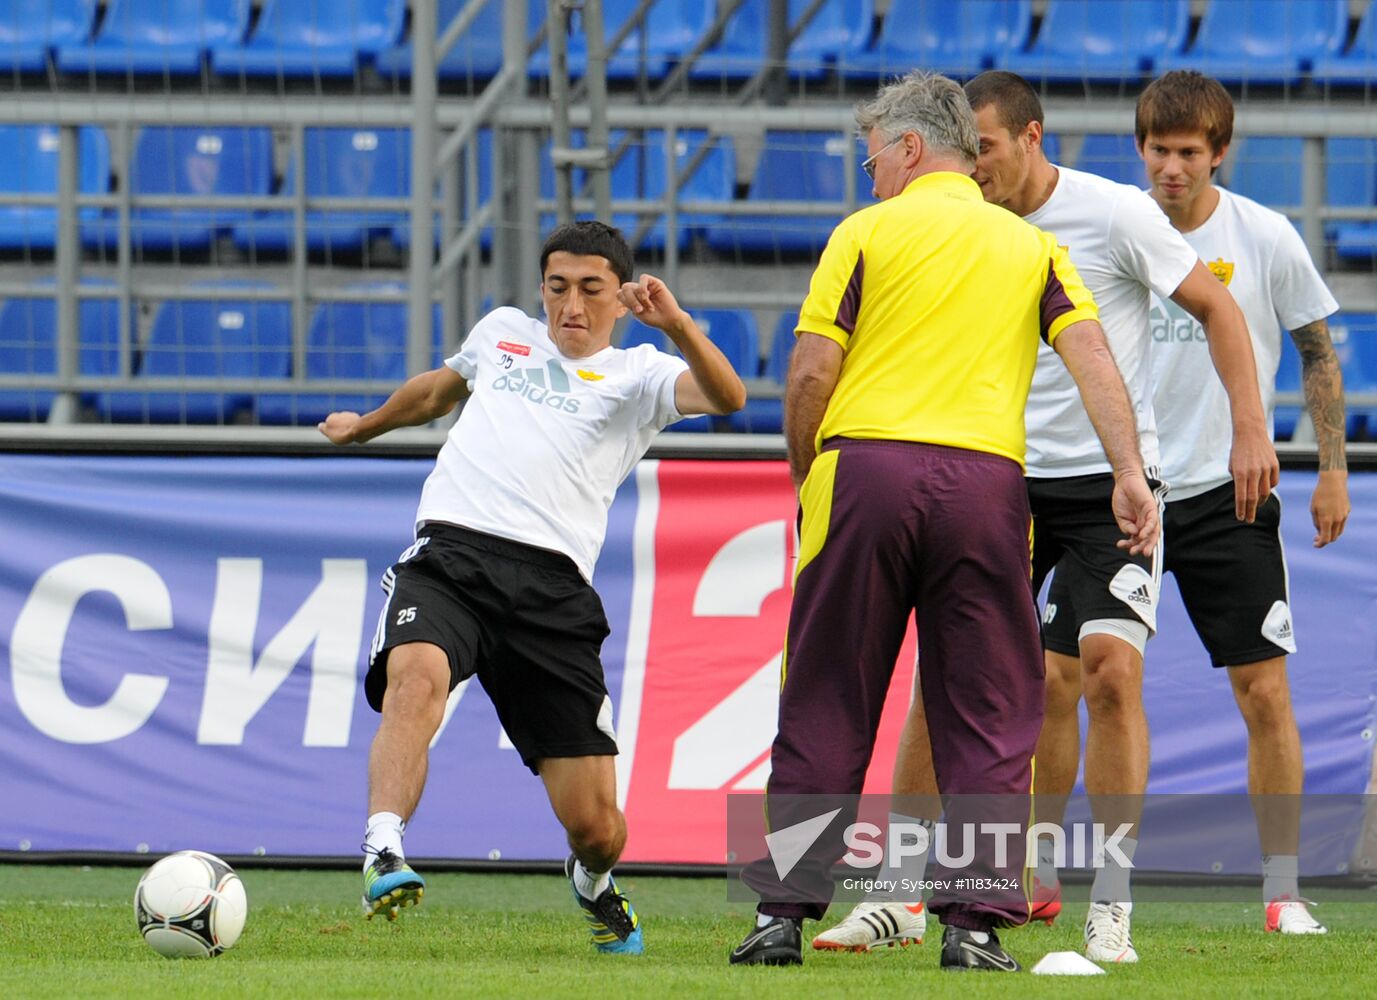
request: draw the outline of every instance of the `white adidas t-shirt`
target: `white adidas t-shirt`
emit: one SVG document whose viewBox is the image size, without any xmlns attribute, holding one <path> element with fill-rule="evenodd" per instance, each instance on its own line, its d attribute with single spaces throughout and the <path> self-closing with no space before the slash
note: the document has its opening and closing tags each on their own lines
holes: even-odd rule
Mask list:
<svg viewBox="0 0 1377 1000">
<path fill-rule="evenodd" d="M 1169 297 L 1189 274 L 1198 257 L 1145 191 L 1081 171 L 1058 167 L 1058 182 L 1047 202 L 1024 219 L 1054 236 L 1069 252 L 1070 258 L 1095 299 L 1106 338 L 1126 384 L 1136 414 L 1140 449 L 1147 468 L 1159 463 L 1157 433 L 1150 397 L 1149 288 Z M 1053 478 L 1112 472 L 1070 372 L 1055 351 L 1043 342 L 1039 351 L 1026 411 L 1028 477 Z"/>
<path fill-rule="evenodd" d="M 1264 410 L 1270 427 L 1275 394 L 1275 379 L 1282 350 L 1281 329 L 1292 330 L 1328 316 L 1339 308 L 1315 267 L 1302 240 L 1285 216 L 1244 197 L 1219 188 L 1220 202 L 1204 224 L 1183 236 L 1228 288 L 1243 311 L 1250 332 Z M 1171 487 L 1170 501 L 1196 496 L 1231 480 L 1228 464 L 1232 443 L 1232 420 L 1227 394 L 1212 365 L 1203 329 L 1197 321 L 1169 299 L 1153 297 L 1153 399 L 1162 441 L 1162 465 Z"/>
<path fill-rule="evenodd" d="M 416 522 L 442 521 L 569 555 L 585 579 L 590 580 L 606 533 L 607 514 L 617 488 L 646 451 L 657 432 L 682 416 L 675 405 L 675 383 L 688 364 L 645 344 L 629 350 L 608 347 L 587 358 L 566 358 L 549 336 L 546 324 L 514 308 L 502 307 L 482 318 L 446 365 L 469 381 L 472 393 L 448 435 L 422 491 Z"/>
</svg>

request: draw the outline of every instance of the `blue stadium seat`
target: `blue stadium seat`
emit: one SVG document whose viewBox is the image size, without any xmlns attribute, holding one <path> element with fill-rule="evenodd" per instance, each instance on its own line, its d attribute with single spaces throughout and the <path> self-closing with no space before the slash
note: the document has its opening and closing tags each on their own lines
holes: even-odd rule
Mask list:
<svg viewBox="0 0 1377 1000">
<path fill-rule="evenodd" d="M 334 301 L 321 304 L 314 312 L 307 336 L 306 380 L 343 379 L 376 379 L 385 385 L 377 394 L 260 394 L 255 404 L 258 421 L 265 424 L 315 424 L 336 409 L 364 413 L 379 406 L 407 377 L 408 306 L 402 302 L 362 302 Z M 442 328 L 439 304 L 432 306 L 432 367 L 442 364 L 439 342 Z M 356 285 L 353 289 L 405 293 L 406 286 L 399 284 Z"/>
<path fill-rule="evenodd" d="M 677 133 L 676 165 L 680 175 L 679 201 L 730 201 L 735 190 L 735 149 L 729 136 L 718 136 L 712 139 L 711 149 L 686 179 L 681 176 L 709 135 L 703 129 L 684 129 Z M 609 179 L 612 199 L 654 199 L 664 197 L 668 184 L 665 132 L 659 129 L 649 129 L 625 147 L 612 165 Z M 642 220 L 649 217 L 621 211 L 613 213 L 613 222 L 637 251 L 658 251 L 665 247 L 668 226 L 661 214 L 639 240 L 634 238 Z M 721 216 L 711 211 L 679 214 L 679 247 L 686 248 L 694 234 L 717 226 Z M 547 147 L 541 158 L 540 174 L 541 196 L 546 199 L 555 197 L 555 172 Z M 609 149 L 615 152 L 628 136 L 624 130 L 613 130 L 609 135 Z M 571 136 L 574 148 L 584 148 L 587 134 L 579 128 Z M 584 186 L 586 173 L 577 168 L 573 175 L 576 195 Z M 553 225 L 554 216 L 547 213 L 541 224 L 545 230 Z"/>
<path fill-rule="evenodd" d="M 651 80 L 662 79 L 677 60 L 693 48 L 714 22 L 715 5 L 697 0 L 658 0 L 650 8 L 642 25 L 632 29 L 616 51 L 608 53 L 606 72 L 609 79 L 637 79 L 642 71 Z M 603 0 L 604 37 L 608 43 L 638 9 L 641 0 Z M 576 25 L 567 40 L 567 64 L 569 77 L 582 77 L 587 71 L 586 39 L 581 26 Z M 533 55 L 528 65 L 528 72 L 535 77 L 548 77 L 551 68 L 548 43 Z M 643 30 L 645 55 L 642 67 L 642 40 Z"/>
<path fill-rule="evenodd" d="M 59 132 L 54 126 L 0 126 L 0 148 L 10 151 L 0 159 L 0 191 L 10 194 L 38 195 L 57 193 Z M 0 205 L 0 247 L 11 249 L 51 249 L 56 245 L 57 206 Z M 109 188 L 110 152 L 108 141 L 103 129 L 82 126 L 78 132 L 78 191 L 89 194 L 105 194 Z M 87 207 L 79 209 L 79 220 L 88 223 L 100 218 L 100 208 Z"/>
<path fill-rule="evenodd" d="M 658 350 L 667 353 L 672 353 L 672 347 L 667 337 L 662 331 L 646 325 L 632 317 L 628 316 L 627 324 L 623 331 L 617 346 L 626 350 L 644 344 L 649 344 Z"/>
<path fill-rule="evenodd" d="M 761 377 L 776 383 L 782 391 L 787 373 L 789 358 L 795 343 L 795 330 L 798 319 L 798 311 L 785 311 L 779 318 L 775 326 L 769 351 L 762 370 Z M 760 398 L 752 397 L 747 400 L 745 407 L 729 419 L 734 429 L 756 433 L 781 433 L 783 417 L 782 398 Z"/>
<path fill-rule="evenodd" d="M 52 375 L 57 373 L 56 337 L 57 331 L 57 304 L 50 291 L 45 297 L 10 297 L 0 308 L 0 373 L 7 375 Z M 119 322 L 118 299 L 81 299 L 78 306 L 79 371 L 81 375 L 112 376 L 119 373 Z M 56 393 L 47 390 L 0 389 L 0 420 L 44 421 L 47 417 Z M 136 330 L 131 309 L 129 330 Z M 83 402 L 91 397 L 83 394 Z"/>
<path fill-rule="evenodd" d="M 305 134 L 306 197 L 408 197 L 410 190 L 410 137 L 407 129 L 307 128 Z M 309 250 L 335 252 L 358 251 L 372 232 L 391 232 L 406 217 L 402 211 L 312 210 L 306 212 L 306 242 Z M 234 227 L 234 243 L 251 252 L 287 252 L 293 245 L 294 223 L 291 211 L 265 211 L 244 219 Z M 296 174 L 289 169 L 280 193 L 286 201 L 296 192 Z"/>
<path fill-rule="evenodd" d="M 197 74 L 201 70 L 203 56 L 211 46 L 241 43 L 249 23 L 251 0 L 111 0 L 97 36 L 88 44 L 59 45 L 57 52 L 58 67 L 65 72 L 168 74 Z"/>
<path fill-rule="evenodd" d="M 1094 173 L 1112 180 L 1142 188 L 1147 186 L 1145 170 L 1136 149 L 1134 137 L 1129 135 L 1089 134 L 1084 137 L 1075 167 L 1083 171 Z"/>
<path fill-rule="evenodd" d="M 1372 0 L 1362 17 L 1353 44 L 1346 52 L 1328 52 L 1315 57 L 1311 69 L 1311 76 L 1316 82 L 1340 86 L 1370 86 L 1377 83 L 1377 0 Z"/>
<path fill-rule="evenodd" d="M 1236 140 L 1228 158 L 1228 189 L 1273 208 L 1300 206 L 1302 200 L 1302 172 L 1301 167 L 1303 140 L 1297 137 L 1246 136 Z"/>
<path fill-rule="evenodd" d="M 844 170 L 852 169 L 857 171 L 856 189 L 859 201 L 869 200 L 871 183 L 858 168 L 860 159 L 853 137 L 816 132 L 767 132 L 746 201 L 751 202 L 786 200 L 795 201 L 841 202 L 844 197 Z M 834 215 L 726 215 L 707 231 L 708 244 L 723 253 L 749 253 L 818 254 L 845 211 L 840 207 Z"/>
<path fill-rule="evenodd" d="M 477 132 L 477 202 L 481 206 L 491 200 L 492 192 L 492 133 L 490 128 L 482 127 Z M 392 241 L 399 247 L 410 248 L 412 240 L 409 214 L 391 230 Z M 487 250 L 491 248 L 493 241 L 493 230 L 491 225 L 480 232 L 480 249 Z M 434 244 L 438 248 L 442 243 L 441 216 L 437 212 L 434 217 Z M 466 193 L 461 188 L 460 197 L 461 211 L 466 202 Z M 466 154 L 460 154 L 459 163 L 466 163 Z M 439 195 L 439 187 L 437 183 L 437 198 Z"/>
<path fill-rule="evenodd" d="M 762 366 L 759 334 L 754 314 L 748 310 L 711 309 L 692 312 L 695 320 L 743 379 L 756 378 Z M 724 417 L 713 418 L 715 429 L 748 430 L 748 425 L 742 417 L 742 410 Z"/>
<path fill-rule="evenodd" d="M 1377 394 L 1377 313 L 1365 312 L 1338 313 L 1330 317 L 1329 324 L 1334 345 L 1342 366 L 1345 392 L 1349 394 Z M 1377 407 L 1349 405 L 1348 410 L 1347 432 L 1350 439 L 1365 435 L 1369 440 L 1377 436 Z"/>
<path fill-rule="evenodd" d="M 1044 132 L 1042 139 L 1042 147 L 1044 154 L 1049 161 L 1055 164 L 1060 163 L 1061 149 L 1061 144 L 1059 136 L 1053 133 L 1048 133 Z"/>
<path fill-rule="evenodd" d="M 754 316 L 749 310 L 727 309 L 693 309 L 690 313 L 699 327 L 722 352 L 735 371 L 744 379 L 753 378 L 760 365 L 759 338 Z M 669 426 L 667 430 L 677 432 L 710 432 L 715 430 L 742 429 L 733 423 L 734 414 L 726 416 L 701 416 L 685 419 Z"/>
<path fill-rule="evenodd" d="M 55 47 L 83 44 L 90 36 L 97 6 L 96 0 L 0 0 L 0 71 L 9 73 L 22 72 L 44 72 L 48 67 L 50 54 Z"/>
<path fill-rule="evenodd" d="M 1228 167 L 1228 187 L 1238 193 L 1274 208 L 1293 208 L 1302 204 L 1302 168 L 1303 140 L 1298 137 L 1269 137 L 1249 136 L 1238 140 L 1226 163 Z M 1377 141 L 1364 138 L 1330 138 L 1325 140 L 1325 164 L 1326 204 L 1339 207 L 1369 207 L 1377 205 Z M 1325 225 L 1326 238 L 1335 243 L 1341 257 L 1369 257 L 1377 253 L 1377 224 L 1370 222 L 1330 222 Z"/>
<path fill-rule="evenodd" d="M 272 176 L 272 135 L 268 128 L 191 128 L 158 126 L 143 128 L 136 142 L 129 180 L 130 192 L 136 197 L 141 195 L 214 196 L 260 196 L 269 194 Z M 135 207 L 131 216 L 131 244 L 136 252 L 197 251 L 208 249 L 217 235 L 252 215 L 250 209 L 226 208 L 184 208 L 176 209 Z M 118 244 L 118 221 L 114 210 L 105 210 L 98 221 L 83 229 L 83 241 L 113 250 Z"/>
<path fill-rule="evenodd" d="M 1191 67 L 1227 83 L 1298 84 L 1316 58 L 1337 53 L 1343 46 L 1347 31 L 1347 0 L 1211 0 L 1202 17 L 1195 41 L 1185 53 L 1164 55 L 1157 65 L 1159 71 Z"/>
<path fill-rule="evenodd" d="M 944 0 L 895 0 L 886 16 L 873 50 L 849 56 L 838 69 L 846 77 L 868 77 L 901 75 L 917 67 L 957 77 L 969 77 L 1000 63 L 1025 47 L 1031 31 L 1032 0 L 963 0 L 959 4 Z"/>
<path fill-rule="evenodd" d="M 1361 138 L 1333 138 L 1326 141 L 1327 183 L 1327 202 L 1331 205 L 1349 207 L 1377 207 L 1377 140 Z M 1326 235 L 1333 243 L 1340 258 L 1347 260 L 1369 260 L 1377 256 L 1377 221 L 1333 221 L 1326 226 Z"/>
<path fill-rule="evenodd" d="M 437 77 L 444 80 L 486 80 L 496 75 L 501 70 L 503 55 L 502 32 L 502 3 L 498 0 L 484 0 L 483 8 L 468 28 L 436 64 Z M 389 77 L 411 78 L 415 38 L 383 50 L 377 57 L 378 72 Z M 467 0 L 439 0 L 437 12 L 437 31 L 440 36 L 466 6 Z"/>
<path fill-rule="evenodd" d="M 373 61 L 379 52 L 394 44 L 401 38 L 407 0 L 268 0 L 251 38 L 243 45 L 215 45 L 211 51 L 212 64 L 217 74 L 280 77 L 337 77 L 354 75 L 361 65 Z"/>
<path fill-rule="evenodd" d="M 817 12 L 790 47 L 788 55 L 789 74 L 796 78 L 817 78 L 837 64 L 849 62 L 853 54 L 863 52 L 870 41 L 875 13 L 873 0 L 829 0 Z M 741 79 L 753 76 L 765 63 L 768 56 L 768 22 L 769 0 L 746 0 L 729 19 L 719 42 L 704 52 L 691 69 L 691 78 L 700 80 Z M 810 5 L 811 0 L 788 0 L 790 23 L 795 25 Z"/>
<path fill-rule="evenodd" d="M 158 378 L 179 377 L 212 380 L 222 378 L 286 379 L 291 369 L 291 307 L 288 302 L 245 299 L 244 291 L 269 289 L 273 286 L 250 282 L 220 282 L 198 285 L 205 297 L 164 302 L 159 308 L 135 374 L 142 390 L 98 394 L 95 408 L 107 419 L 115 422 L 190 423 L 227 423 L 248 410 L 253 399 L 250 393 L 178 392 L 155 389 Z"/>
<path fill-rule="evenodd" d="M 1134 80 L 1148 72 L 1160 56 L 1181 50 L 1189 30 L 1190 0 L 1121 0 L 1109 5 L 1100 0 L 1049 0 L 1037 39 L 1026 53 L 1011 52 L 1000 60 L 1001 67 L 1032 79 L 1063 81 L 1087 80 L 1096 81 Z"/>
</svg>

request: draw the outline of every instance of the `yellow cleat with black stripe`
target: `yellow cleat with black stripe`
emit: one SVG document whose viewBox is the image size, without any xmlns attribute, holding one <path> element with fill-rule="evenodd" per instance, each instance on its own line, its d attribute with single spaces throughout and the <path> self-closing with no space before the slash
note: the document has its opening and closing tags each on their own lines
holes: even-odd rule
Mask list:
<svg viewBox="0 0 1377 1000">
<path fill-rule="evenodd" d="M 582 909 L 589 927 L 592 943 L 603 953 L 639 955 L 643 953 L 643 938 L 638 917 L 630 902 L 618 889 L 614 879 L 596 900 L 589 900 L 580 893 L 574 883 L 575 856 L 570 855 L 565 862 L 565 872 L 576 900 Z"/>
</svg>

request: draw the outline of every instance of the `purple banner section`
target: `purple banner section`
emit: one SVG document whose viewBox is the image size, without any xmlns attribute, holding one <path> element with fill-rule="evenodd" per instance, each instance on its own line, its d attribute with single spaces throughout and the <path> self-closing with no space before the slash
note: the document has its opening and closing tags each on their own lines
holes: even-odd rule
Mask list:
<svg viewBox="0 0 1377 1000">
<path fill-rule="evenodd" d="M 0 555 L 0 633 L 6 637 L 0 687 L 0 768 L 7 794 L 0 849 L 165 851 L 192 846 L 223 853 L 350 855 L 358 849 L 365 817 L 366 759 L 377 717 L 362 701 L 362 677 L 383 594 L 376 581 L 410 541 L 416 500 L 431 462 L 361 459 L 91 458 L 0 456 L 0 512 L 7 540 Z M 434 747 L 429 787 L 407 843 L 412 854 L 465 857 L 560 857 L 565 849 L 539 783 L 505 744 L 495 714 L 478 684 L 469 684 Z M 634 489 L 613 506 L 606 563 L 617 579 L 602 583 L 614 632 L 604 651 L 615 705 L 624 643 Z"/>
</svg>

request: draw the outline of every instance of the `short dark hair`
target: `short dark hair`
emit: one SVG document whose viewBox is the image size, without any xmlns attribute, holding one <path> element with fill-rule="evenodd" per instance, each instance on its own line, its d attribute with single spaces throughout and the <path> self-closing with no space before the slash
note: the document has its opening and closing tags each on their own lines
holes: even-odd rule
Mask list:
<svg viewBox="0 0 1377 1000">
<path fill-rule="evenodd" d="M 1138 145 L 1142 147 L 1148 135 L 1165 136 L 1177 133 L 1203 132 L 1212 148 L 1212 152 L 1217 154 L 1231 142 L 1235 107 L 1228 93 L 1217 80 L 1193 70 L 1170 71 L 1148 85 L 1138 99 L 1135 114 L 1135 135 Z"/>
<path fill-rule="evenodd" d="M 1035 121 L 1042 125 L 1044 121 L 1044 113 L 1038 94 L 1029 82 L 1019 75 L 1008 71 L 992 70 L 980 74 L 965 84 L 965 93 L 973 111 L 977 112 L 987 105 L 995 105 L 1000 124 L 1013 136 L 1024 131 L 1030 122 Z"/>
<path fill-rule="evenodd" d="M 624 283 L 632 280 L 634 266 L 632 253 L 620 230 L 599 221 L 583 220 L 560 225 L 547 237 L 541 251 L 540 266 L 543 281 L 549 257 L 556 252 L 564 252 L 581 256 L 600 256 L 605 258 L 619 282 Z"/>
</svg>

